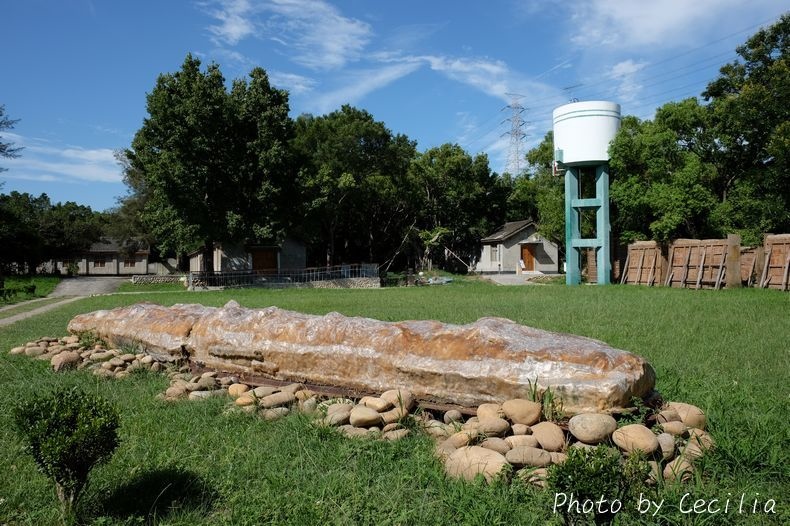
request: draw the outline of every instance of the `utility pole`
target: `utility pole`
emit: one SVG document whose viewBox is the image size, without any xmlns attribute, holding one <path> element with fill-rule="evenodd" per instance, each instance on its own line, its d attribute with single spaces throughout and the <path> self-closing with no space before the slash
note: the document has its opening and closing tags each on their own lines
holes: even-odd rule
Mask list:
<svg viewBox="0 0 790 526">
<path fill-rule="evenodd" d="M 522 168 L 522 144 L 526 134 L 523 129 L 526 123 L 521 115 L 527 110 L 518 102 L 526 96 L 514 93 L 505 93 L 510 99 L 510 103 L 501 110 L 510 109 L 511 113 L 510 117 L 502 121 L 501 123 L 510 122 L 510 131 L 503 133 L 502 136 L 506 135 L 510 135 L 510 140 L 507 169 L 511 176 L 515 177 L 521 174 Z"/>
</svg>

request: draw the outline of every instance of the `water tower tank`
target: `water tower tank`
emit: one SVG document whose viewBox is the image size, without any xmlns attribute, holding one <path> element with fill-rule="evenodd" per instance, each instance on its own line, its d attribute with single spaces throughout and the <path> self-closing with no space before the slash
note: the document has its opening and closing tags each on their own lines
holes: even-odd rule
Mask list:
<svg viewBox="0 0 790 526">
<path fill-rule="evenodd" d="M 600 163 L 609 161 L 608 147 L 619 129 L 621 116 L 621 109 L 619 104 L 605 101 L 587 101 L 567 104 L 556 108 L 553 112 L 553 131 L 555 154 L 555 160 L 569 166 Z"/>
</svg>

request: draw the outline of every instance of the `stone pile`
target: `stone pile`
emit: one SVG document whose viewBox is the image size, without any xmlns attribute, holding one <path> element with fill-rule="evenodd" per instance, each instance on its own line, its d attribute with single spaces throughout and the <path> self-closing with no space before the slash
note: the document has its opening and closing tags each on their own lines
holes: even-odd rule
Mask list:
<svg viewBox="0 0 790 526">
<path fill-rule="evenodd" d="M 607 446 L 626 457 L 640 451 L 645 455 L 651 471 L 649 483 L 689 480 L 693 476 L 695 462 L 714 446 L 714 440 L 705 429 L 706 421 L 704 413 L 693 405 L 675 402 L 670 402 L 656 414 L 652 428 L 639 423 L 620 425 L 614 417 L 605 413 L 583 413 L 573 416 L 561 426 L 554 422 L 541 421 L 541 404 L 523 399 L 513 399 L 500 404 L 484 404 L 478 407 L 476 416 L 464 421 L 458 411 L 446 411 L 442 420 L 427 420 L 425 430 L 437 440 L 435 454 L 444 461 L 446 475 L 470 480 L 481 474 L 487 481 L 510 472 L 522 480 L 544 487 L 548 467 L 565 462 L 569 448 L 594 448 L 601 444 Z"/>
<path fill-rule="evenodd" d="M 22 346 L 11 349 L 9 354 L 16 355 L 24 355 L 42 360 L 49 361 L 54 371 L 57 372 L 68 369 L 88 369 L 98 376 L 120 378 L 127 376 L 137 369 L 146 369 L 155 372 L 163 371 L 174 362 L 174 358 L 155 356 L 141 352 L 133 353 L 118 349 L 108 349 L 103 343 L 90 343 L 83 341 L 77 336 L 67 336 L 62 338 L 46 337 L 29 342 Z"/>
<path fill-rule="evenodd" d="M 415 394 L 405 389 L 386 390 L 378 396 L 366 396 L 356 401 L 342 398 L 325 399 L 300 383 L 257 387 L 242 383 L 233 375 L 220 376 L 215 370 L 193 375 L 188 366 L 171 355 L 126 352 L 73 336 L 60 338 L 44 337 L 11 349 L 10 353 L 49 361 L 54 372 L 70 369 L 87 369 L 102 377 L 121 379 L 138 370 L 167 373 L 171 384 L 159 397 L 166 401 L 189 400 L 197 401 L 215 397 L 231 397 L 234 408 L 271 420 L 285 416 L 294 410 L 314 415 L 316 425 L 334 428 L 349 438 L 364 437 L 398 441 L 418 429 L 436 439 L 435 455 L 443 461 L 447 476 L 471 480 L 481 474 L 488 482 L 499 476 L 511 474 L 528 483 L 545 486 L 548 467 L 565 462 L 569 448 L 593 448 L 604 444 L 626 457 L 640 451 L 648 458 L 651 483 L 689 480 L 693 475 L 696 461 L 716 445 L 712 437 L 706 430 L 706 416 L 697 406 L 671 401 L 655 412 L 647 422 L 623 424 L 606 412 L 581 412 L 562 422 L 547 421 L 541 403 L 523 399 L 510 399 L 502 403 L 483 403 L 477 407 L 475 416 L 466 418 L 459 410 L 438 411 L 417 409 Z"/>
</svg>

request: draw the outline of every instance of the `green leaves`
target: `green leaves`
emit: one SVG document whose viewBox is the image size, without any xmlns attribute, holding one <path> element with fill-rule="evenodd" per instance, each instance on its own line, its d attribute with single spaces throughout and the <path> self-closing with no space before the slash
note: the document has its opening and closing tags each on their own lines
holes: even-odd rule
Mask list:
<svg viewBox="0 0 790 526">
<path fill-rule="evenodd" d="M 122 206 L 136 207 L 142 216 L 142 228 L 149 230 L 161 248 L 182 254 L 214 241 L 239 241 L 274 242 L 287 225 L 287 203 L 294 198 L 292 163 L 288 147 L 294 127 L 288 115 L 288 97 L 286 92 L 272 87 L 264 70 L 258 67 L 250 73 L 249 81 L 237 80 L 228 92 L 218 66 L 212 63 L 202 72 L 200 60 L 188 54 L 179 72 L 160 76 L 154 89 L 148 96 L 148 117 L 136 135 L 127 156 L 126 177 L 132 184 L 133 193 Z M 144 200 L 142 207 L 133 200 Z"/>
<path fill-rule="evenodd" d="M 420 237 L 420 256 L 424 259 L 435 256 L 430 252 L 434 245 L 424 241 L 434 239 L 436 233 L 441 232 L 442 244 L 467 261 L 479 255 L 478 240 L 505 220 L 505 204 L 509 188 L 489 167 L 487 155 L 482 154 L 473 157 L 457 144 L 445 144 L 418 155 L 411 164 L 408 174 L 408 182 L 414 201 L 414 215 L 417 231 L 426 234 Z"/>
<path fill-rule="evenodd" d="M 55 482 L 65 512 L 68 516 L 88 481 L 88 476 L 93 467 L 107 461 L 119 444 L 118 432 L 119 418 L 117 411 L 105 400 L 94 395 L 90 395 L 76 388 L 66 390 L 61 389 L 41 398 L 35 398 L 21 402 L 14 410 L 14 423 L 18 434 L 23 438 L 25 452 L 32 456 L 41 472 Z"/>
</svg>

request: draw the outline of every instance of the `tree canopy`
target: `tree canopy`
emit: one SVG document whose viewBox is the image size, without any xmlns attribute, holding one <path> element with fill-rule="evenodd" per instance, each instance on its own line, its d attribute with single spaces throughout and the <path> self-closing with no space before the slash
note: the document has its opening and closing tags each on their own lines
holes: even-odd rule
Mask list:
<svg viewBox="0 0 790 526">
<path fill-rule="evenodd" d="M 420 242 L 416 247 L 424 264 L 429 260 L 435 259 L 447 266 L 457 266 L 454 256 L 447 257 L 434 249 L 447 248 L 468 264 L 479 254 L 479 240 L 505 220 L 505 205 L 509 188 L 489 167 L 487 155 L 483 154 L 472 156 L 456 144 L 445 144 L 438 147 L 428 149 L 413 160 L 409 169 L 409 182 L 412 189 L 411 199 L 415 212 L 415 231 Z"/>
<path fill-rule="evenodd" d="M 304 213 L 302 235 L 323 253 L 322 262 L 329 264 L 352 261 L 374 261 L 386 258 L 391 247 L 396 244 L 409 215 L 410 206 L 406 178 L 408 166 L 415 153 L 415 144 L 404 135 L 395 135 L 382 123 L 376 120 L 368 112 L 345 105 L 339 110 L 324 116 L 301 115 L 296 122 L 296 136 L 293 144 L 300 166 L 298 179 Z"/>
<path fill-rule="evenodd" d="M 154 89 L 147 97 L 148 116 L 125 154 L 129 161 L 127 180 L 138 177 L 137 186 L 144 189 L 142 211 L 143 221 L 163 249 L 183 254 L 202 246 L 210 251 L 214 242 L 237 240 L 271 241 L 282 232 L 285 215 L 281 205 L 288 198 L 289 176 L 288 143 L 292 134 L 292 124 L 288 116 L 288 97 L 286 92 L 272 87 L 264 70 L 257 68 L 250 73 L 249 80 L 236 80 L 229 92 L 218 66 L 212 63 L 203 71 L 199 59 L 188 54 L 179 72 L 160 75 Z"/>
<path fill-rule="evenodd" d="M 14 267 L 20 271 L 34 271 L 39 264 L 50 259 L 63 259 L 71 257 L 87 248 L 102 237 L 103 221 L 100 215 L 88 207 L 71 202 L 53 204 L 45 193 L 38 196 L 13 191 L 8 194 L 0 194 L 0 245 L 3 249 L 0 253 L 0 268 Z"/>
</svg>

